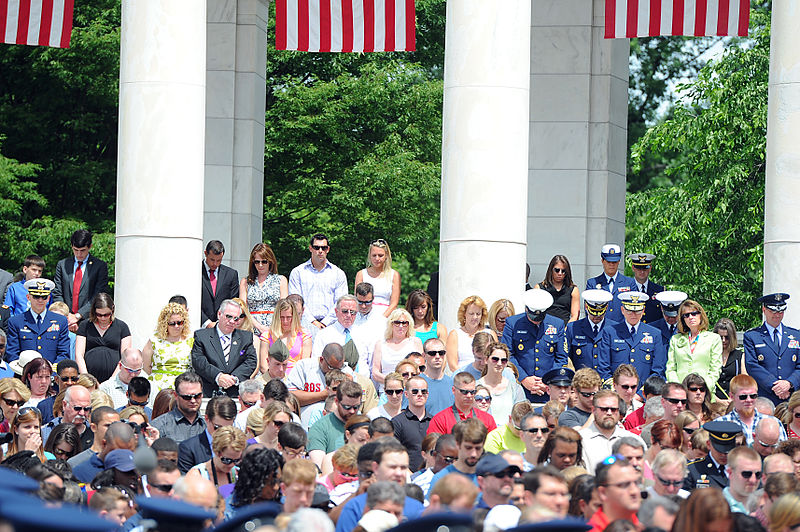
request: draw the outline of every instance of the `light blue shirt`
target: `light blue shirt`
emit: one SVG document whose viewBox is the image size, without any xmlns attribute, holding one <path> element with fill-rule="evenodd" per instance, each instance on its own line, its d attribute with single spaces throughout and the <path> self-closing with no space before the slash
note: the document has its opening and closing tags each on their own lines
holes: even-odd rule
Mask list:
<svg viewBox="0 0 800 532">
<path fill-rule="evenodd" d="M 296 267 L 291 271 L 288 283 L 288 294 L 300 294 L 304 300 L 305 315 L 306 314 L 328 326 L 336 320 L 335 311 L 336 301 L 342 296 L 348 293 L 347 281 L 345 273 L 327 260 L 321 271 L 317 270 L 310 259 L 304 263 Z"/>
<path fill-rule="evenodd" d="M 777 419 L 772 416 L 767 416 L 755 409 L 752 427 L 748 426 L 744 423 L 736 410 L 734 408 L 730 413 L 720 417 L 716 421 L 731 421 L 740 425 L 746 438 L 746 444 L 751 447 L 752 447 L 754 440 L 754 432 L 761 420 L 770 417 L 778 421 Z M 779 442 L 787 439 L 787 433 L 782 423 L 778 422 L 780 429 L 780 433 Z"/>
</svg>

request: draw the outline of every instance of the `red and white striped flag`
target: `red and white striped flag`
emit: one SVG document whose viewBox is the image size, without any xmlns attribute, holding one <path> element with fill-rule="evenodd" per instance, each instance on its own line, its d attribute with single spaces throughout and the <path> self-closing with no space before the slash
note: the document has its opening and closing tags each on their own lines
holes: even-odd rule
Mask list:
<svg viewBox="0 0 800 532">
<path fill-rule="evenodd" d="M 276 49 L 316 52 L 356 52 L 415 51 L 415 0 L 276 0 Z"/>
<path fill-rule="evenodd" d="M 748 32 L 750 4 L 749 0 L 605 0 L 605 38 L 626 38 L 656 36 L 747 36 Z"/>
<path fill-rule="evenodd" d="M 69 48 L 73 19 L 73 10 L 74 0 L 0 0 L 0 34 L 3 38 L 2 42 L 8 44 L 21 44 Z"/>
</svg>

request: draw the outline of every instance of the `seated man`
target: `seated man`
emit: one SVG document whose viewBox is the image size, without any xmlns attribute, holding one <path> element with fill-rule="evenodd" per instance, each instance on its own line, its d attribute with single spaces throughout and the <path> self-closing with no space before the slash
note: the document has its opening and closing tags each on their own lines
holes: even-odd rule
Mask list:
<svg viewBox="0 0 800 532">
<path fill-rule="evenodd" d="M 281 492 L 284 496 L 283 513 L 290 514 L 301 508 L 306 508 L 310 507 L 314 494 L 317 469 L 313 463 L 307 460 L 291 460 L 283 466 L 281 481 Z"/>
<path fill-rule="evenodd" d="M 221 392 L 232 397 L 238 396 L 238 382 L 248 379 L 257 368 L 257 357 L 253 344 L 252 333 L 235 328 L 244 316 L 238 304 L 231 300 L 224 300 L 217 314 L 218 319 L 216 327 L 197 330 L 194 335 L 194 342 L 191 353 L 193 369 L 201 376 L 204 397 L 211 397 L 216 392 Z"/>
<path fill-rule="evenodd" d="M 152 417 L 152 410 L 148 405 L 150 401 L 150 395 L 151 387 L 150 382 L 145 378 L 140 376 L 138 377 L 133 377 L 128 384 L 126 395 L 127 400 L 125 404 L 116 409 L 120 412 L 128 406 L 137 406 L 142 407 L 149 419 Z"/>
<path fill-rule="evenodd" d="M 522 483 L 524 487 L 524 506 L 539 504 L 552 511 L 562 518 L 566 517 L 570 501 L 567 483 L 561 471 L 550 465 L 536 467 L 522 476 Z"/>
<path fill-rule="evenodd" d="M 334 413 L 324 416 L 309 429 L 309 457 L 320 467 L 326 454 L 334 451 L 345 444 L 344 434 L 346 421 L 358 412 L 362 404 L 363 390 L 359 384 L 351 381 L 345 381 L 340 384 L 336 392 L 336 407 Z"/>
<path fill-rule="evenodd" d="M 121 354 L 116 375 L 101 383 L 99 389 L 110 396 L 114 404 L 114 408 L 125 407 L 128 403 L 128 387 L 132 378 L 139 376 L 147 377 L 147 373 L 143 371 L 143 358 L 141 350 L 130 348 L 124 350 Z"/>
<path fill-rule="evenodd" d="M 582 368 L 576 372 L 572 380 L 572 387 L 577 398 L 575 406 L 570 408 L 561 414 L 558 419 L 558 424 L 561 426 L 573 427 L 577 429 L 582 427 L 588 420 L 593 410 L 593 399 L 602 384 L 602 380 L 597 372 L 590 368 Z"/>
<path fill-rule="evenodd" d="M 517 451 L 521 453 L 525 451 L 525 445 L 521 438 L 521 420 L 528 414 L 532 413 L 533 409 L 530 403 L 524 401 L 513 405 L 508 421 L 504 426 L 496 428 L 488 434 L 485 445 L 485 451 L 491 453 L 496 454 L 507 449 Z"/>
<path fill-rule="evenodd" d="M 202 386 L 200 376 L 192 371 L 187 371 L 175 378 L 175 390 L 174 394 L 175 402 L 173 409 L 151 421 L 151 425 L 157 429 L 162 438 L 169 438 L 179 443 L 205 431 L 206 427 L 203 417 L 198 414 L 202 403 Z"/>
<path fill-rule="evenodd" d="M 78 382 L 79 371 L 77 363 L 73 360 L 67 359 L 61 361 L 57 367 L 57 377 L 56 381 L 59 393 Z M 53 407 L 56 396 L 51 396 L 40 401 L 37 407 L 42 414 L 42 423 L 47 423 L 53 419 Z"/>
<path fill-rule="evenodd" d="M 474 400 L 476 392 L 476 382 L 473 376 L 466 372 L 460 372 L 454 376 L 452 389 L 454 404 L 434 415 L 428 427 L 427 433 L 436 432 L 443 434 L 449 434 L 457 422 L 474 417 L 481 421 L 486 427 L 488 432 L 497 428 L 493 417 L 484 411 L 474 407 Z"/>
<path fill-rule="evenodd" d="M 486 427 L 475 418 L 469 418 L 457 423 L 452 431 L 455 438 L 458 451 L 458 458 L 451 464 L 445 467 L 435 474 L 431 480 L 430 486 L 433 490 L 440 479 L 451 473 L 458 473 L 467 477 L 478 487 L 476 468 L 477 464 L 483 453 L 483 449 L 487 435 Z M 430 490 L 426 496 L 430 497 Z"/>
</svg>

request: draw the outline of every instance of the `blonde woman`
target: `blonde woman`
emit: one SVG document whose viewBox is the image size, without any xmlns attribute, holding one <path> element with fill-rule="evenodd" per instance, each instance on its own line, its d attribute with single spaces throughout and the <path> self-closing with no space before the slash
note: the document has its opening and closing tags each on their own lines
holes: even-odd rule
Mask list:
<svg viewBox="0 0 800 532">
<path fill-rule="evenodd" d="M 515 309 L 512 302 L 507 299 L 501 299 L 494 302 L 489 309 L 488 314 L 488 326 L 495 334 L 497 338 L 501 338 L 504 330 L 506 319 L 515 314 Z"/>
<path fill-rule="evenodd" d="M 266 374 L 268 366 L 268 352 L 273 343 L 280 338 L 289 350 L 289 357 L 287 363 L 286 375 L 288 376 L 298 361 L 311 356 L 312 346 L 312 338 L 301 326 L 301 316 L 292 302 L 288 299 L 280 299 L 275 306 L 275 316 L 266 334 L 262 336 L 262 346 L 260 350 L 260 370 Z"/>
<path fill-rule="evenodd" d="M 376 343 L 372 362 L 372 376 L 374 381 L 379 384 L 382 389 L 386 374 L 394 371 L 397 365 L 411 352 L 422 352 L 422 343 L 412 332 L 411 326 L 413 322 L 410 314 L 404 309 L 395 309 L 389 316 L 383 340 Z"/>
<path fill-rule="evenodd" d="M 378 239 L 370 244 L 368 255 L 368 267 L 358 272 L 355 278 L 355 286 L 362 282 L 369 282 L 373 287 L 374 300 L 373 304 L 377 310 L 381 311 L 384 317 L 389 317 L 397 307 L 399 300 L 401 283 L 400 274 L 391 268 L 391 253 L 388 243 L 382 239 Z"/>
<path fill-rule="evenodd" d="M 391 420 L 402 412 L 403 396 L 405 382 L 404 378 L 399 372 L 391 372 L 385 376 L 384 383 L 384 391 L 387 399 L 385 403 L 374 408 L 367 412 L 367 416 L 372 420 L 378 417 L 383 417 Z M 397 365 L 402 366 L 402 363 Z"/>
<path fill-rule="evenodd" d="M 800 524 L 800 496 L 795 493 L 788 493 L 781 496 L 773 503 L 768 512 L 769 518 L 769 532 L 792 532 L 797 529 Z"/>
<path fill-rule="evenodd" d="M 473 361 L 472 342 L 476 333 L 484 330 L 488 319 L 488 310 L 484 301 L 477 295 L 467 297 L 461 303 L 458 310 L 458 319 L 460 327 L 451 331 L 448 336 L 446 344 L 447 358 L 447 363 L 450 370 L 455 372 L 459 368 Z M 488 330 L 495 342 L 498 340 L 497 335 L 492 330 Z"/>
<path fill-rule="evenodd" d="M 160 311 L 154 334 L 147 342 L 142 352 L 144 371 L 149 374 L 148 379 L 153 387 L 153 394 L 157 394 L 161 389 L 172 387 L 176 376 L 191 369 L 191 351 L 193 344 L 192 331 L 187 310 L 183 306 L 176 303 L 169 303 Z"/>
<path fill-rule="evenodd" d="M 261 337 L 255 321 L 250 313 L 246 302 L 240 298 L 236 297 L 231 299 L 240 309 L 242 314 L 245 316 L 243 320 L 240 320 L 236 326 L 237 329 L 251 333 L 253 338 L 253 346 L 256 353 L 260 353 L 261 345 Z M 251 378 L 255 377 L 259 372 L 259 368 L 258 365 L 250 377 Z"/>
<path fill-rule="evenodd" d="M 11 456 L 21 451 L 32 450 L 41 463 L 54 456 L 46 457 L 43 448 L 43 443 L 41 431 L 41 413 L 36 407 L 22 407 L 10 422 L 10 432 L 13 436 L 13 440 L 9 444 L 4 456 Z"/>
<path fill-rule="evenodd" d="M 278 401 L 272 401 L 265 407 L 262 420 L 263 426 L 263 430 L 260 435 L 251 440 L 250 443 L 262 443 L 267 447 L 271 449 L 278 449 L 278 433 L 284 424 L 291 422 L 292 411 L 286 403 Z"/>
<path fill-rule="evenodd" d="M 8 433 L 10 430 L 10 423 L 19 410 L 31 398 L 31 392 L 18 378 L 4 378 L 0 380 L 0 409 L 2 410 L 3 420 L 0 424 L 0 433 Z"/>
<path fill-rule="evenodd" d="M 187 479 L 194 476 L 211 480 L 218 489 L 223 486 L 235 483 L 238 475 L 238 465 L 241 460 L 243 452 L 247 444 L 245 434 L 237 428 L 227 425 L 216 430 L 213 436 L 212 445 L 213 457 L 206 462 L 196 465 L 190 469 L 186 475 Z"/>
</svg>

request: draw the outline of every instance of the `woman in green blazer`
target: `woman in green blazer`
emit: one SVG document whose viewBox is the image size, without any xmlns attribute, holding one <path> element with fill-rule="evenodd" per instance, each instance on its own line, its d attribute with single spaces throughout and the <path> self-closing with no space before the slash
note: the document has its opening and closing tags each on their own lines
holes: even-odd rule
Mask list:
<svg viewBox="0 0 800 532">
<path fill-rule="evenodd" d="M 681 382 L 689 373 L 698 373 L 705 381 L 708 389 L 713 390 L 720 375 L 722 364 L 722 341 L 718 334 L 708 331 L 709 321 L 705 311 L 700 304 L 695 301 L 687 299 L 680 305 L 679 314 L 678 333 L 673 336 L 670 341 L 666 369 L 666 381 L 671 382 Z"/>
</svg>

